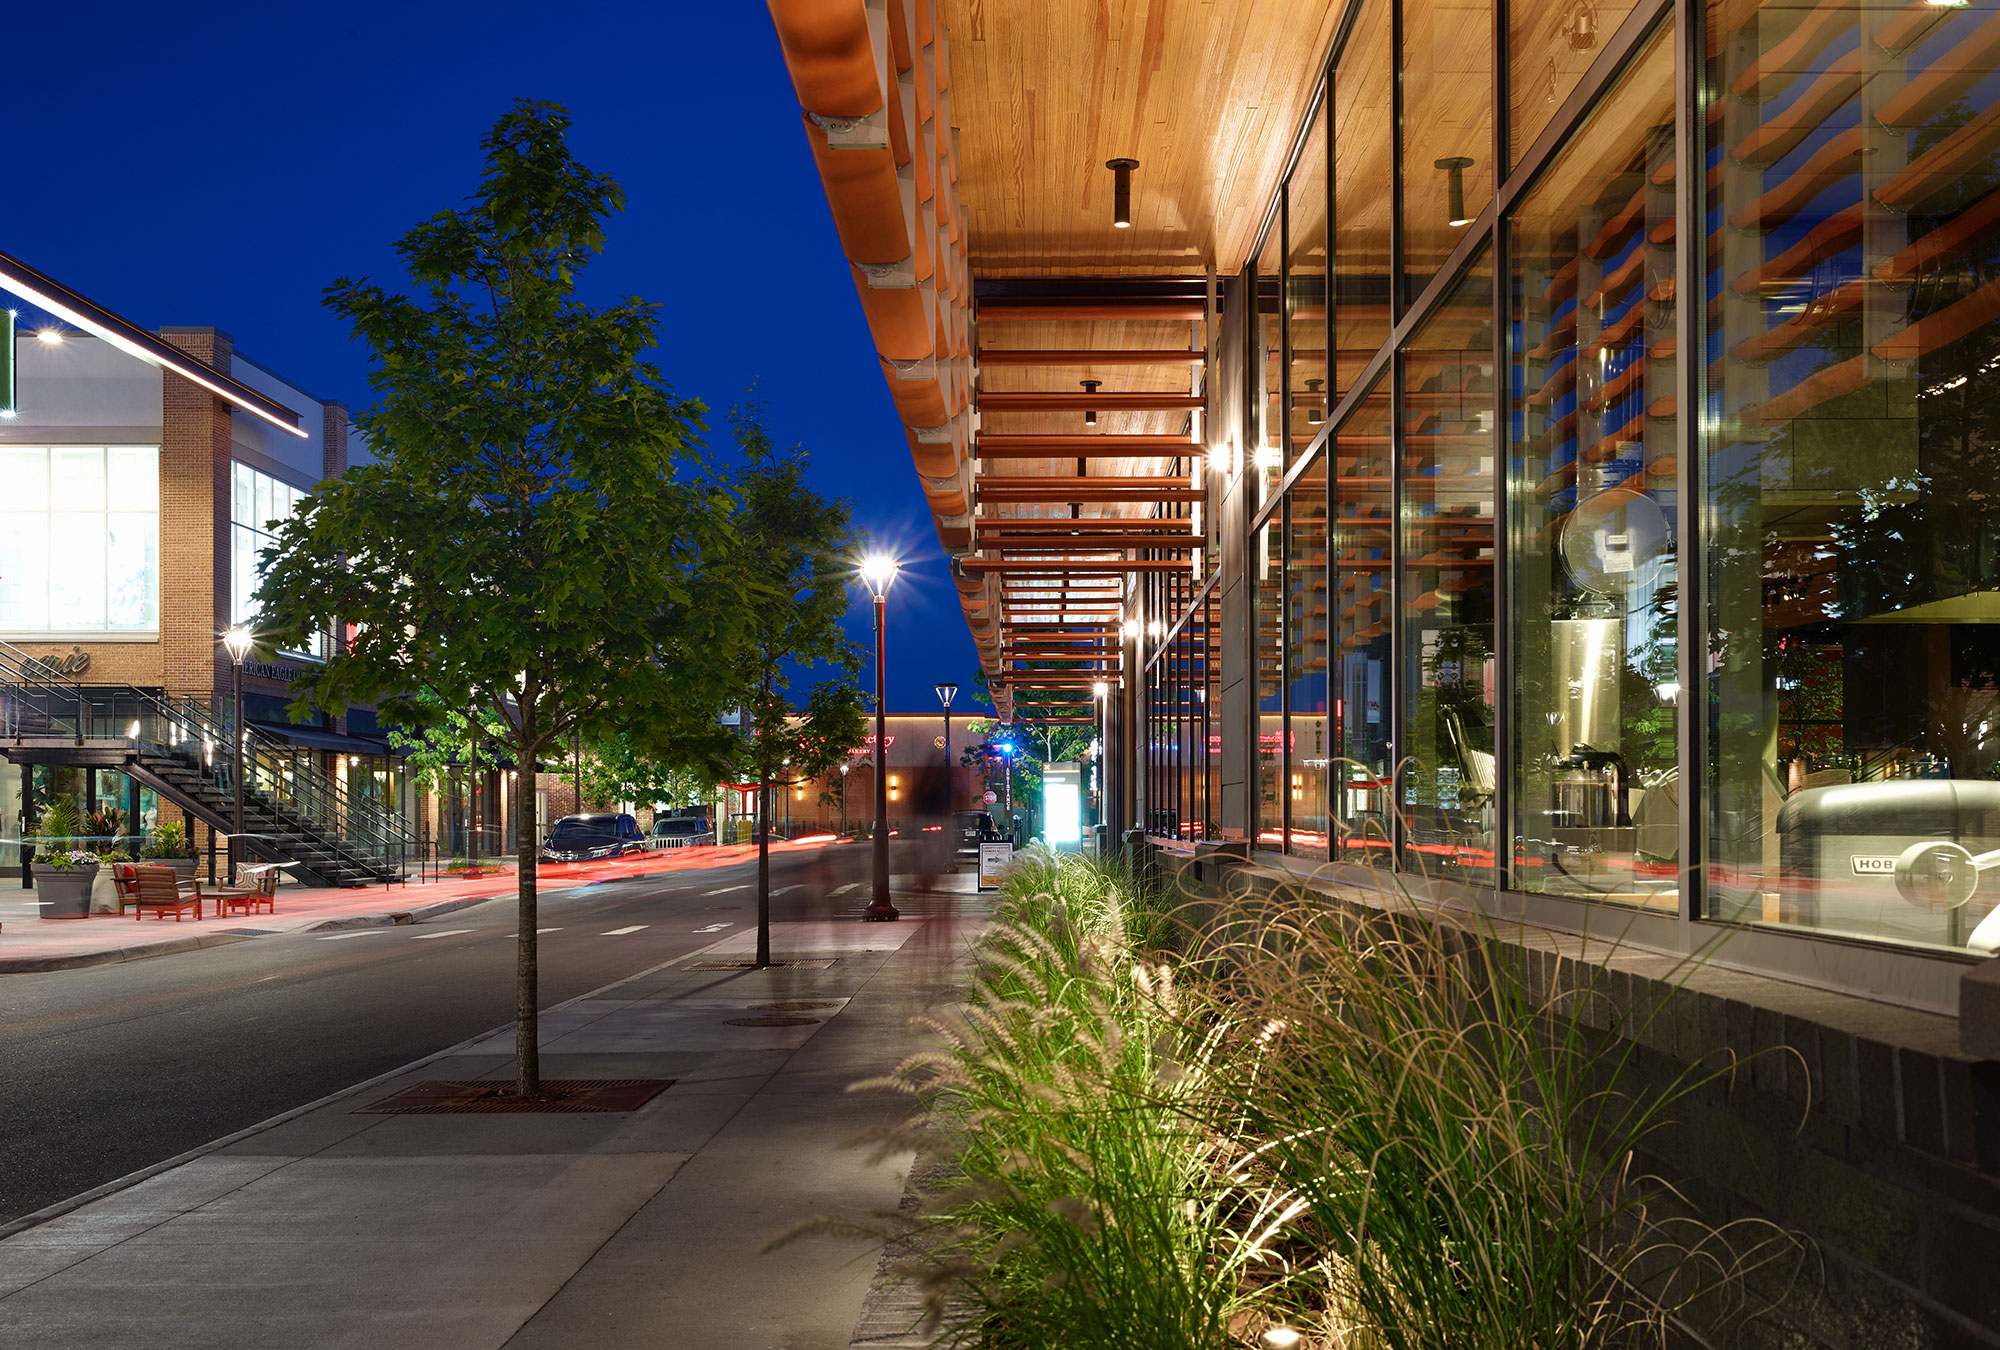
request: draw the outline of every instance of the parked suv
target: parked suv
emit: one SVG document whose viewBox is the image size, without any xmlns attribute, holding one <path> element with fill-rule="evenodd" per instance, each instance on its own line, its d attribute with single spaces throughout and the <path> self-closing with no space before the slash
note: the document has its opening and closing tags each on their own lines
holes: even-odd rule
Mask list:
<svg viewBox="0 0 2000 1350">
<path fill-rule="evenodd" d="M 697 840 L 714 843 L 713 828 L 706 817 L 698 816 L 656 818 L 652 825 L 650 841 L 653 848 L 675 848 L 689 846 Z"/>
<path fill-rule="evenodd" d="M 569 816 L 558 820 L 543 843 L 541 856 L 544 861 L 567 862 L 611 858 L 644 851 L 645 843 L 635 817 L 629 814 L 598 813 Z"/>
<path fill-rule="evenodd" d="M 955 814 L 956 854 L 977 863 L 980 843 L 1003 841 L 1006 837 L 999 832 L 990 814 L 984 811 L 960 811 Z"/>
</svg>

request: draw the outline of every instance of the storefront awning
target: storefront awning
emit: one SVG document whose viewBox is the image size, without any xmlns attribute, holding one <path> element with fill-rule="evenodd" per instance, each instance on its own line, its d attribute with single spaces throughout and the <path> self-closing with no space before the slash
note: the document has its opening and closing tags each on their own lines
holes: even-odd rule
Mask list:
<svg viewBox="0 0 2000 1350">
<path fill-rule="evenodd" d="M 299 746 L 350 754 L 378 756 L 391 753 L 382 742 L 345 735 L 321 729 L 288 724 L 264 722 L 251 719 L 249 725 L 274 738 Z"/>
</svg>

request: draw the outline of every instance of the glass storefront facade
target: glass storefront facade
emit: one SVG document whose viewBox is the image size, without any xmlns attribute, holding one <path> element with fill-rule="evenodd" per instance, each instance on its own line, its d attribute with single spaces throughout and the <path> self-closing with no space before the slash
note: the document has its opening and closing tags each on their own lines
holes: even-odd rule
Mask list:
<svg viewBox="0 0 2000 1350">
<path fill-rule="evenodd" d="M 1260 851 L 1355 862 L 1584 907 L 1964 952 L 2000 950 L 2000 164 L 2000 0 L 1872 6 L 1744 0 L 1576 4 L 1356 0 L 1250 266 L 1227 283 L 1221 344 L 1245 373 L 1240 401 L 1211 389 L 1210 538 L 1242 540 L 1205 568 L 1142 580 L 1142 819 L 1161 838 L 1209 840 L 1240 777 L 1242 830 Z M 1223 489 L 1234 454 L 1244 481 Z"/>
</svg>

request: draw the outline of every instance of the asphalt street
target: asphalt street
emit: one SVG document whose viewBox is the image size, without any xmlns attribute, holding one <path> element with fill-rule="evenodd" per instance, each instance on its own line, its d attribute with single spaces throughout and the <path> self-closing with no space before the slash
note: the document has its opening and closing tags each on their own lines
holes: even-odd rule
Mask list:
<svg viewBox="0 0 2000 1350">
<path fill-rule="evenodd" d="M 0 976 L 0 1224 L 512 1021 L 516 902 L 508 896 L 415 925 L 260 937 L 231 945 L 133 962 L 47 973 Z M 735 865 L 612 881 L 541 898 L 540 990 L 546 1007 L 712 944 L 756 920 L 753 859 Z M 867 847 L 849 844 L 772 857 L 773 920 L 857 917 L 869 896 Z"/>
</svg>

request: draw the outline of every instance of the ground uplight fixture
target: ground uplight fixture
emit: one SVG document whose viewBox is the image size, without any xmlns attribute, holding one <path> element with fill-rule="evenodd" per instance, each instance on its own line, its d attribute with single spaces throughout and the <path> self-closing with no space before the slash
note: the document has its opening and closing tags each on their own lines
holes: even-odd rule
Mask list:
<svg viewBox="0 0 2000 1350">
<path fill-rule="evenodd" d="M 1131 158 L 1122 157 L 1108 160 L 1105 166 L 1114 172 L 1114 228 L 1129 228 L 1131 223 L 1130 201 L 1131 185 L 1131 172 L 1138 167 L 1138 160 Z"/>
<path fill-rule="evenodd" d="M 1312 395 L 1306 410 L 1306 419 L 1309 425 L 1323 424 L 1325 417 L 1324 401 L 1321 392 L 1325 380 L 1321 378 L 1310 378 L 1304 381 L 1306 390 Z"/>
<path fill-rule="evenodd" d="M 1455 228 L 1467 226 L 1472 222 L 1465 209 L 1464 170 L 1474 165 L 1474 159 L 1464 156 L 1451 156 L 1435 160 L 1435 167 L 1448 173 L 1448 225 Z"/>
<path fill-rule="evenodd" d="M 1301 1333 L 1291 1327 L 1278 1326 L 1267 1329 L 1262 1335 L 1261 1343 L 1265 1350 L 1293 1350 L 1302 1343 Z"/>
<path fill-rule="evenodd" d="M 1103 381 L 1092 379 L 1084 379 L 1079 382 L 1086 395 L 1094 395 Z M 1093 409 L 1086 409 L 1083 418 L 1084 426 L 1097 426 L 1097 412 Z"/>
</svg>

